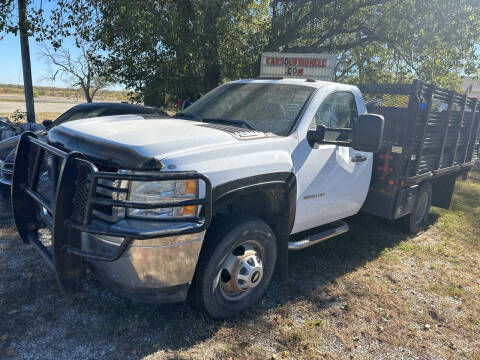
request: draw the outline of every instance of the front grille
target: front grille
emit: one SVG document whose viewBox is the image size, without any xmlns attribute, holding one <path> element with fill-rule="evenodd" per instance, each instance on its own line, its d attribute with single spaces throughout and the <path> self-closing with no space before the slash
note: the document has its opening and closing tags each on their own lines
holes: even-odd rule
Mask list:
<svg viewBox="0 0 480 360">
<path fill-rule="evenodd" d="M 38 171 L 35 189 L 49 204 L 53 204 L 55 196 L 56 188 L 57 181 L 59 176 L 60 159 L 51 153 L 47 153 L 42 151 L 42 153 L 39 160 L 40 164 Z M 30 153 L 30 162 L 32 169 L 38 156 L 37 152 Z M 29 176 L 34 176 L 31 172 Z"/>
<path fill-rule="evenodd" d="M 86 165 L 81 163 L 77 163 L 77 175 L 75 181 L 75 189 L 73 201 L 72 219 L 79 222 L 83 222 L 85 218 L 89 190 L 91 181 L 89 175 L 89 169 Z"/>
<path fill-rule="evenodd" d="M 117 200 L 127 200 L 129 186 L 128 181 L 111 180 L 103 179 L 99 179 L 97 186 L 96 193 L 96 198 L 103 198 Z M 95 205 L 92 214 L 96 217 L 109 222 L 115 222 L 125 217 L 125 209 L 111 206 L 99 205 Z"/>
<path fill-rule="evenodd" d="M 62 160 L 55 155 L 49 152 L 42 151 L 39 163 L 37 179 L 34 188 L 46 201 L 49 206 L 53 208 L 58 179 Z M 88 198 L 92 180 L 90 175 L 91 169 L 85 162 L 75 162 L 76 172 L 74 187 L 74 194 L 72 200 L 72 212 L 71 219 L 76 222 L 82 223 L 85 221 Z M 99 198 L 118 200 L 127 200 L 128 190 L 128 182 L 124 181 L 99 179 L 95 196 Z M 115 222 L 124 217 L 125 212 L 124 208 L 120 208 L 108 206 L 95 205 L 92 211 L 92 215 L 100 219 L 110 222 Z M 33 151 L 29 157 L 29 167 L 33 168 L 38 156 L 37 152 Z M 100 169 L 110 172 L 117 172 L 117 169 Z M 33 176 L 32 172 L 28 175 Z"/>
</svg>

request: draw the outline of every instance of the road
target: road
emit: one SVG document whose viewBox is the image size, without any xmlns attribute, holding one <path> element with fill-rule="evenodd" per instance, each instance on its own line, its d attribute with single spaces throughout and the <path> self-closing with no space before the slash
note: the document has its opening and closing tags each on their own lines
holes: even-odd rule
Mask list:
<svg viewBox="0 0 480 360">
<path fill-rule="evenodd" d="M 62 98 L 48 97 L 43 98 L 35 98 L 35 113 L 62 113 L 68 110 L 73 106 L 78 104 L 84 102 L 83 98 L 78 101 L 74 99 Z M 22 95 L 12 95 L 0 94 L 0 113 L 12 113 L 19 108 L 22 111 L 26 111 L 24 100 Z"/>
</svg>

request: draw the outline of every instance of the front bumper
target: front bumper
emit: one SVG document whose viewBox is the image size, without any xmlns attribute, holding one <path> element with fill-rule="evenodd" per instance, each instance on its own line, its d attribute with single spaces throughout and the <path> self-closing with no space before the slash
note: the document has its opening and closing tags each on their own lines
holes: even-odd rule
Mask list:
<svg viewBox="0 0 480 360">
<path fill-rule="evenodd" d="M 193 277 L 203 241 L 205 232 L 148 240 L 135 240 L 119 259 L 113 262 L 95 261 L 89 261 L 94 273 L 106 286 L 119 293 L 137 301 L 153 303 L 164 303 L 181 301 L 185 300 L 189 286 Z M 97 236 L 85 233 L 82 236 L 82 250 L 98 253 L 112 253 L 120 246 L 122 239 L 114 237 Z"/>
<path fill-rule="evenodd" d="M 101 171 L 81 154 L 75 152 L 67 153 L 37 139 L 34 133 L 24 133 L 19 143 L 14 168 L 12 186 L 12 199 L 14 219 L 20 236 L 24 242 L 33 244 L 56 272 L 59 284 L 66 293 L 79 292 L 79 280 L 85 269 L 85 260 L 91 264 L 98 277 L 113 289 L 140 300 L 158 302 L 183 300 L 193 275 L 205 232 L 211 222 L 211 183 L 204 175 L 193 172 L 158 172 L 150 174 L 130 174 Z M 104 182 L 180 180 L 197 179 L 204 183 L 205 195 L 198 199 L 151 204 L 133 202 L 117 194 L 109 197 L 100 196 L 98 190 Z M 155 208 L 193 206 L 202 206 L 198 216 L 186 218 L 169 218 L 159 221 L 123 218 L 113 219 L 99 215 L 99 209 Z M 39 239 L 37 231 L 42 228 L 50 229 L 52 236 L 52 245 L 50 250 Z"/>
</svg>

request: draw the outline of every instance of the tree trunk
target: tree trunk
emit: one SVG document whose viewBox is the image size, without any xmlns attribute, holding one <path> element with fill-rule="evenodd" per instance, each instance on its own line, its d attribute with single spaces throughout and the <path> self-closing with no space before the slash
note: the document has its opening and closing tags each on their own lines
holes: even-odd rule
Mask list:
<svg viewBox="0 0 480 360">
<path fill-rule="evenodd" d="M 90 95 L 90 91 L 89 87 L 85 86 L 86 85 L 81 85 L 83 91 L 86 99 L 87 103 L 92 103 L 93 99 L 94 98 Z"/>
<path fill-rule="evenodd" d="M 206 65 L 204 83 L 205 91 L 209 91 L 219 85 L 221 75 L 218 49 L 219 45 L 218 33 L 216 27 L 217 20 L 222 6 L 222 2 L 218 0 L 206 1 L 205 17 L 204 19 L 206 40 L 205 43 L 206 52 L 205 57 Z"/>
<path fill-rule="evenodd" d="M 26 22 L 26 0 L 18 0 L 19 24 L 20 40 L 22 60 L 22 65 L 24 84 L 24 91 L 27 114 L 27 121 L 31 123 L 35 123 L 35 117 L 34 102 L 32 80 L 31 70 L 30 53 L 29 47 L 28 32 Z"/>
</svg>

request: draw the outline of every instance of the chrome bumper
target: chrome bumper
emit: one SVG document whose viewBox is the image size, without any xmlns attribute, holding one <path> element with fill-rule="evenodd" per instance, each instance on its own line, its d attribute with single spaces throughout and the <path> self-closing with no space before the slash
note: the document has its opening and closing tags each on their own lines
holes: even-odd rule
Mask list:
<svg viewBox="0 0 480 360">
<path fill-rule="evenodd" d="M 109 288 L 137 301 L 156 303 L 176 302 L 185 300 L 189 286 L 192 281 L 205 233 L 204 231 L 199 233 L 146 240 L 134 241 L 130 247 L 119 259 L 113 262 L 95 261 L 90 261 L 95 275 Z M 115 252 L 122 242 L 122 238 L 101 236 L 84 233 L 82 237 L 82 250 L 90 252 L 101 253 Z"/>
</svg>

